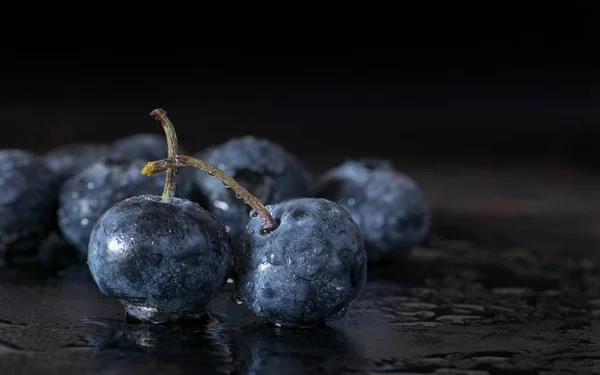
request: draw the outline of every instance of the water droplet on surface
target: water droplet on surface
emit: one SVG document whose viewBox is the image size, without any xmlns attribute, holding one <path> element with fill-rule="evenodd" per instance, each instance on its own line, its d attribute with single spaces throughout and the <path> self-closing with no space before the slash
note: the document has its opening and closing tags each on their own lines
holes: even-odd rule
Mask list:
<svg viewBox="0 0 600 375">
<path fill-rule="evenodd" d="M 349 198 L 347 201 L 348 206 L 354 206 L 356 202 L 354 198 Z"/>
<path fill-rule="evenodd" d="M 94 189 L 95 185 L 93 182 L 88 182 L 87 184 L 87 188 L 91 190 L 92 189 Z"/>
<path fill-rule="evenodd" d="M 225 165 L 223 163 L 219 163 L 217 167 L 222 170 L 225 169 Z"/>
<path fill-rule="evenodd" d="M 73 192 L 71 195 L 72 200 L 73 199 L 77 199 L 79 198 L 79 194 L 77 192 Z"/>
<path fill-rule="evenodd" d="M 250 282 L 247 282 L 246 284 L 246 288 L 248 292 L 252 292 L 254 289 L 254 283 Z"/>
<path fill-rule="evenodd" d="M 87 226 L 89 224 L 89 220 L 86 218 L 82 218 L 80 222 L 82 226 Z"/>
<path fill-rule="evenodd" d="M 233 293 L 231 296 L 231 300 L 238 305 L 243 303 L 243 302 L 237 293 Z"/>
<path fill-rule="evenodd" d="M 299 263 L 303 263 L 306 262 L 306 258 L 304 257 L 300 257 L 298 260 Z"/>
<path fill-rule="evenodd" d="M 225 227 L 227 233 L 230 233 L 231 231 L 231 227 L 227 225 Z"/>
<path fill-rule="evenodd" d="M 0 326 L 6 326 L 23 327 L 28 325 L 25 323 L 17 323 L 2 319 L 0 319 Z"/>
<path fill-rule="evenodd" d="M 242 197 L 242 195 L 241 194 L 236 192 L 236 198 L 241 199 Z"/>
<path fill-rule="evenodd" d="M 5 354 L 9 354 L 23 352 L 23 349 L 11 343 L 0 340 L 0 355 Z"/>
</svg>

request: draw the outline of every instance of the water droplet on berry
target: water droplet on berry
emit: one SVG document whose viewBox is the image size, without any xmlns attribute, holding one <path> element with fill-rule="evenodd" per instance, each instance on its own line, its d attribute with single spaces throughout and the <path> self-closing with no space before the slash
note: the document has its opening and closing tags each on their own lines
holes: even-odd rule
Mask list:
<svg viewBox="0 0 600 375">
<path fill-rule="evenodd" d="M 236 198 L 241 199 L 242 197 L 242 195 L 241 194 L 236 192 Z"/>
<path fill-rule="evenodd" d="M 242 300 L 237 293 L 233 293 L 231 296 L 231 300 L 235 303 L 238 304 L 242 304 L 243 302 Z"/>
<path fill-rule="evenodd" d="M 229 206 L 226 202 L 219 200 L 215 200 L 213 203 L 213 205 L 217 208 L 221 209 L 221 210 L 225 211 L 229 210 Z"/>
<path fill-rule="evenodd" d="M 269 263 L 275 266 L 278 266 L 283 264 L 284 260 L 281 254 L 282 253 L 271 253 L 269 256 Z"/>
<path fill-rule="evenodd" d="M 253 209 L 250 212 L 250 217 L 257 217 L 258 215 L 257 211 Z"/>
</svg>

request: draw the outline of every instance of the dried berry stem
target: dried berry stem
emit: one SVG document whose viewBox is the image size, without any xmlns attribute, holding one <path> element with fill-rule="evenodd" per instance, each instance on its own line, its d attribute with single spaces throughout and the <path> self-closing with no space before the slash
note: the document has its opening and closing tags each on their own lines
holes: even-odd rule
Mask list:
<svg viewBox="0 0 600 375">
<path fill-rule="evenodd" d="M 175 158 L 178 154 L 178 142 L 176 133 L 173 125 L 167 116 L 167 112 L 162 109 L 155 109 L 150 114 L 156 121 L 160 122 L 164 130 L 166 136 L 168 148 L 168 158 Z M 165 169 L 166 171 L 165 184 L 162 196 L 162 201 L 165 203 L 172 203 L 173 197 L 175 196 L 177 167 L 173 166 L 169 166 Z"/>
<path fill-rule="evenodd" d="M 234 191 L 237 197 L 244 200 L 262 219 L 262 228 L 263 232 L 268 233 L 276 229 L 277 223 L 270 213 L 258 198 L 253 195 L 230 176 L 220 169 L 213 165 L 204 161 L 188 156 L 176 154 L 177 149 L 175 131 L 164 110 L 157 109 L 152 112 L 152 116 L 163 124 L 169 145 L 169 158 L 148 162 L 141 172 L 144 174 L 150 176 L 167 170 L 167 175 L 171 171 L 175 171 L 181 167 L 191 167 L 199 169 L 220 180 L 226 186 Z M 167 181 L 163 195 L 163 202 L 166 199 L 173 199 L 168 197 L 167 187 L 169 184 L 169 177 L 167 176 Z M 173 138 L 175 141 L 175 147 L 173 147 Z M 171 152 L 174 148 L 175 152 Z M 175 186 L 174 181 L 172 186 Z"/>
</svg>

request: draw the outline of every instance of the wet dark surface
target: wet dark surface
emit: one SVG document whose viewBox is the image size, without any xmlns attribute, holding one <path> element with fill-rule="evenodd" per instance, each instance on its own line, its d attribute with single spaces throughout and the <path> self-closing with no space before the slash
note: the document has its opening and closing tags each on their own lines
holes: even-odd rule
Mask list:
<svg viewBox="0 0 600 375">
<path fill-rule="evenodd" d="M 413 168 L 409 171 L 422 186 L 433 207 L 433 232 L 425 245 L 412 250 L 405 261 L 370 268 L 368 285 L 362 297 L 353 303 L 344 318 L 331 327 L 315 329 L 286 329 L 264 326 L 243 306 L 234 303 L 230 297 L 233 290 L 231 283 L 211 305 L 212 318 L 195 326 L 152 326 L 125 322 L 121 305 L 101 295 L 84 265 L 66 267 L 45 254 L 45 263 L 27 262 L 15 268 L 0 270 L 0 374 L 353 374 L 491 374 L 600 373 L 600 180 L 596 176 L 550 172 L 534 174 L 527 170 Z"/>
</svg>

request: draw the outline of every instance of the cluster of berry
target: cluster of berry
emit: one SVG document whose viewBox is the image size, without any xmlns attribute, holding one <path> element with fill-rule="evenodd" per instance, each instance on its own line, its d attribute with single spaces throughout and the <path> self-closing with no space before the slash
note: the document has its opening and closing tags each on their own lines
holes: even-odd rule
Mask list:
<svg viewBox="0 0 600 375">
<path fill-rule="evenodd" d="M 101 292 L 120 301 L 129 315 L 143 321 L 160 323 L 194 316 L 204 311 L 231 277 L 235 285 L 236 299 L 265 320 L 278 325 L 311 326 L 341 317 L 350 303 L 360 295 L 366 282 L 367 264 L 401 254 L 425 239 L 430 225 L 429 208 L 417 184 L 386 161 L 371 159 L 347 161 L 314 180 L 299 160 L 276 143 L 251 136 L 239 137 L 191 156 L 180 145 L 173 126 L 163 109 L 156 109 L 151 114 L 163 127 L 167 140 L 155 134 L 140 134 L 120 139 L 108 145 L 88 144 L 67 145 L 41 155 L 15 149 L 0 151 L 0 256 L 9 258 L 15 254 L 33 253 L 54 229 L 87 260 L 91 274 Z"/>
</svg>

